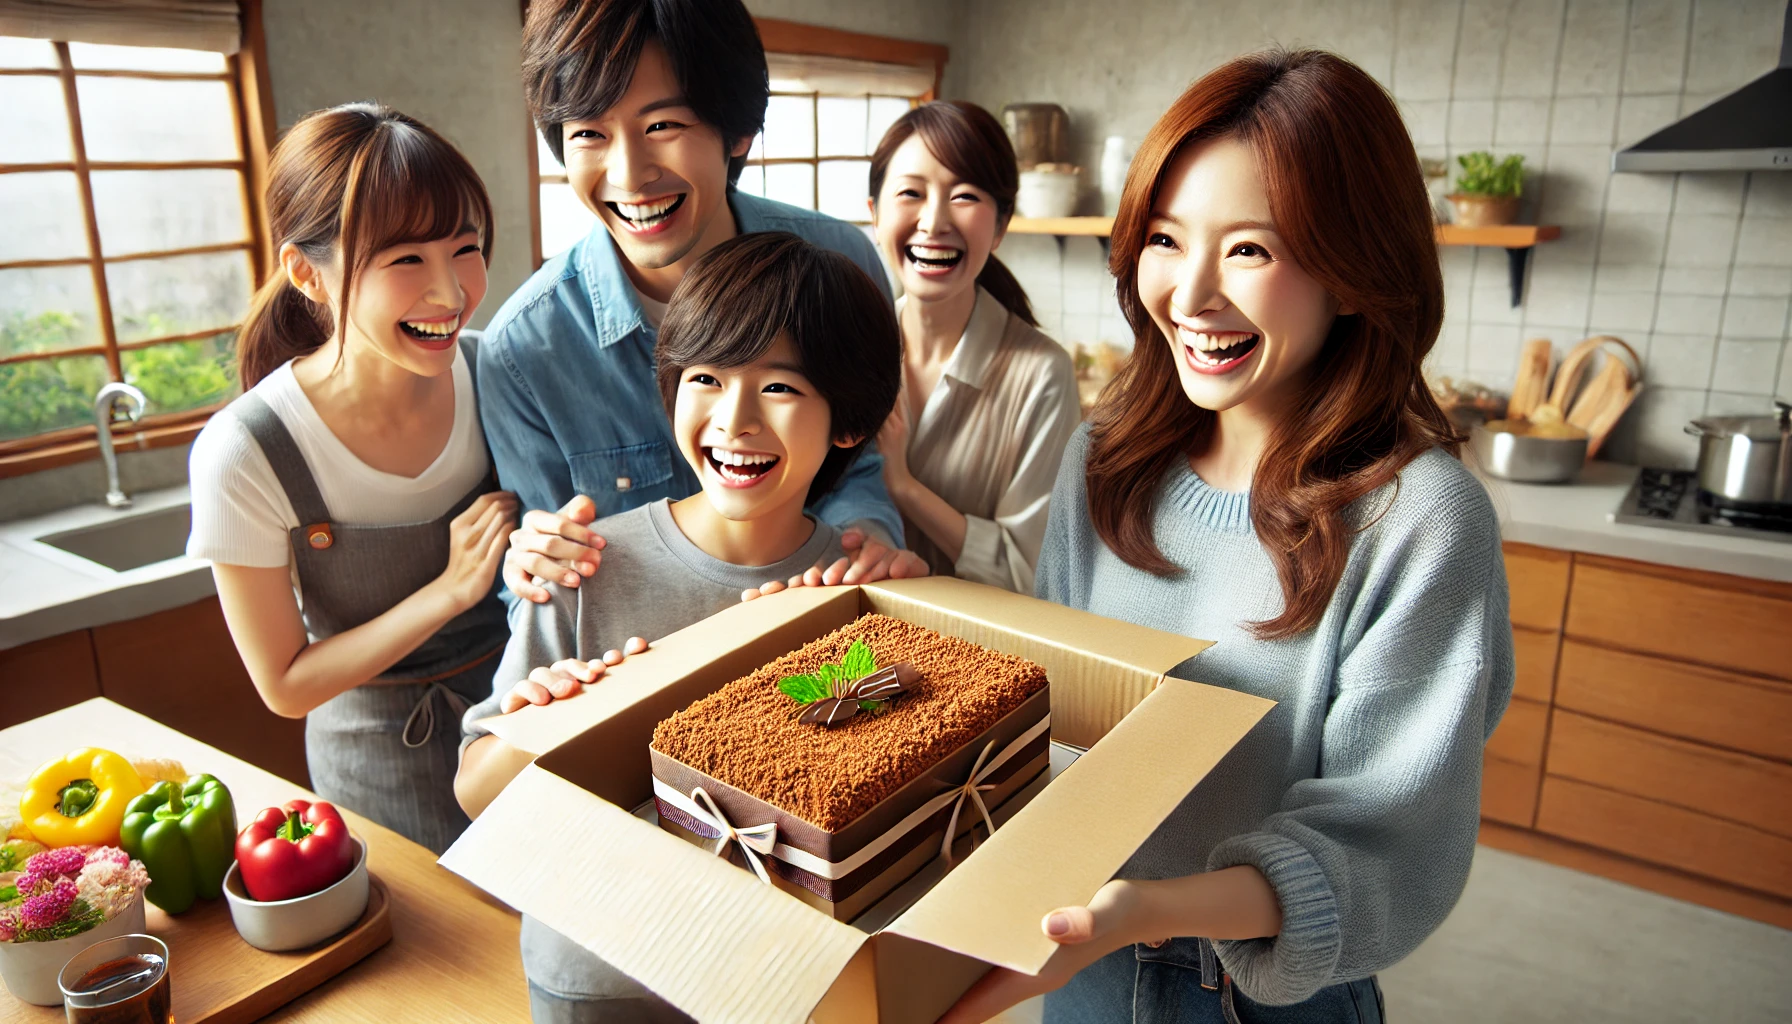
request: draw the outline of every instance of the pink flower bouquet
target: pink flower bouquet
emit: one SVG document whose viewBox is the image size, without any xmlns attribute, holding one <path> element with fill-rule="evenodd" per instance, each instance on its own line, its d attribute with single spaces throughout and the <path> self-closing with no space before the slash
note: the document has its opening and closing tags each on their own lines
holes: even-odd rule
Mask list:
<svg viewBox="0 0 1792 1024">
<path fill-rule="evenodd" d="M 0 884 L 0 943 L 45 942 L 71 938 L 111 920 L 136 903 L 150 879 L 144 865 L 115 847 L 70 846 L 37 853 L 24 862 L 24 869 L 7 884 Z"/>
</svg>

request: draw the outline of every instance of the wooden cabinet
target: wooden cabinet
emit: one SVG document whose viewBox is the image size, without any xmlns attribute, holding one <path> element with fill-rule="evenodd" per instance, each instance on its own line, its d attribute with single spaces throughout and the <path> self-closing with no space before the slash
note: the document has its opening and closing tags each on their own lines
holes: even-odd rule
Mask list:
<svg viewBox="0 0 1792 1024">
<path fill-rule="evenodd" d="M 89 631 L 84 630 L 41 640 L 0 651 L 0 679 L 5 683 L 0 689 L 0 728 L 6 728 L 102 694 Z"/>
<path fill-rule="evenodd" d="M 1553 549 L 1507 542 L 1504 549 L 1510 597 L 1510 614 L 1513 624 L 1552 633 L 1560 630 L 1568 591 L 1573 556 L 1569 553 Z"/>
<path fill-rule="evenodd" d="M 216 597 L 137 619 L 70 633 L 0 652 L 0 677 L 6 680 L 7 701 L 0 702 L 0 728 L 13 725 L 96 696 L 104 696 L 298 784 L 309 787 L 304 754 L 304 721 L 277 717 L 262 704 L 228 634 Z M 154 756 L 153 750 L 132 750 L 131 755 Z"/>
<path fill-rule="evenodd" d="M 1516 664 L 1513 702 L 1484 753 L 1483 841 L 1785 926 L 1792 918 L 1792 586 L 1518 545 L 1506 545 Z"/>
</svg>

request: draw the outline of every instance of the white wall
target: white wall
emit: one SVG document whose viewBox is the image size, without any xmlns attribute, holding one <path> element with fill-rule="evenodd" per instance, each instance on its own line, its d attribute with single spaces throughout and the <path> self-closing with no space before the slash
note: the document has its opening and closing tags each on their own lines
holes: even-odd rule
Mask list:
<svg viewBox="0 0 1792 1024">
<path fill-rule="evenodd" d="M 1505 252 L 1497 249 L 1444 249 L 1448 318 L 1431 364 L 1434 372 L 1508 388 L 1524 338 L 1548 337 L 1562 348 L 1593 332 L 1619 334 L 1643 353 L 1649 388 L 1607 449 L 1615 458 L 1688 466 L 1697 450 L 1679 427 L 1701 413 L 1766 412 L 1770 393 L 1791 394 L 1792 173 L 1611 175 L 1610 154 L 1773 67 L 1787 0 L 1310 0 L 1246 5 L 1223 0 L 979 0 L 969 8 L 962 37 L 953 41 L 951 93 L 997 110 L 1010 101 L 1057 101 L 1072 114 L 1077 159 L 1092 183 L 1101 138 L 1115 132 L 1136 141 L 1185 85 L 1228 58 L 1275 43 L 1326 47 L 1353 59 L 1390 88 L 1400 102 L 1421 156 L 1447 158 L 1481 147 L 1524 154 L 1536 175 L 1527 188 L 1528 213 L 1563 227 L 1563 237 L 1536 250 L 1529 293 L 1518 309 L 1508 307 Z M 1096 242 L 1072 239 L 1061 262 L 1052 240 L 1015 236 L 1000 251 L 1027 286 L 1049 330 L 1062 340 L 1129 343 Z"/>
<path fill-rule="evenodd" d="M 532 144 L 519 75 L 520 5 L 514 0 L 282 0 L 264 5 L 272 93 L 281 132 L 312 110 L 354 100 L 378 99 L 424 122 L 455 144 L 476 168 L 491 195 L 497 224 L 488 294 L 473 322 L 480 327 L 532 270 L 526 153 Z"/>
</svg>

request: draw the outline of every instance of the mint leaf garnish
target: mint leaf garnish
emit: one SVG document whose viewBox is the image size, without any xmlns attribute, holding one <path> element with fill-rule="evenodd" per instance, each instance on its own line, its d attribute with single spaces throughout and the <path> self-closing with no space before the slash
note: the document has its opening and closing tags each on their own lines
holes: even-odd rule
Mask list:
<svg viewBox="0 0 1792 1024">
<path fill-rule="evenodd" d="M 854 640 L 842 660 L 841 669 L 846 680 L 856 680 L 868 675 L 876 670 L 874 655 L 869 646 L 861 640 Z"/>
<path fill-rule="evenodd" d="M 827 684 L 813 675 L 803 674 L 782 678 L 777 685 L 780 691 L 794 700 L 799 704 L 806 705 L 831 696 L 831 692 Z"/>
</svg>

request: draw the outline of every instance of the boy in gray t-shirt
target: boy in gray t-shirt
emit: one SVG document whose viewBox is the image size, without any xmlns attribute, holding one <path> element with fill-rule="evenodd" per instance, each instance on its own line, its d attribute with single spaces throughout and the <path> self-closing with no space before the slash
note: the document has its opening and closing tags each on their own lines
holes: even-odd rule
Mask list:
<svg viewBox="0 0 1792 1024">
<path fill-rule="evenodd" d="M 839 530 L 805 516 L 803 507 L 832 487 L 893 408 L 901 383 L 901 342 L 893 312 L 866 274 L 846 258 L 782 232 L 738 236 L 711 249 L 686 275 L 669 304 L 655 350 L 659 386 L 681 453 L 702 481 L 702 493 L 676 502 L 662 499 L 600 521 L 592 527 L 607 541 L 598 575 L 574 590 L 548 582 L 549 603 L 518 602 L 512 609 L 512 636 L 494 677 L 494 693 L 464 716 L 461 763 L 454 789 L 465 810 L 475 817 L 530 760 L 483 728 L 482 719 L 573 695 L 600 678 L 619 648 L 641 649 L 631 635 L 665 636 L 738 602 L 748 589 L 806 575 L 807 569 L 841 554 Z M 562 936 L 525 915 L 520 942 L 536 1020 L 678 1020 L 683 1016 L 644 988 Z"/>
</svg>

